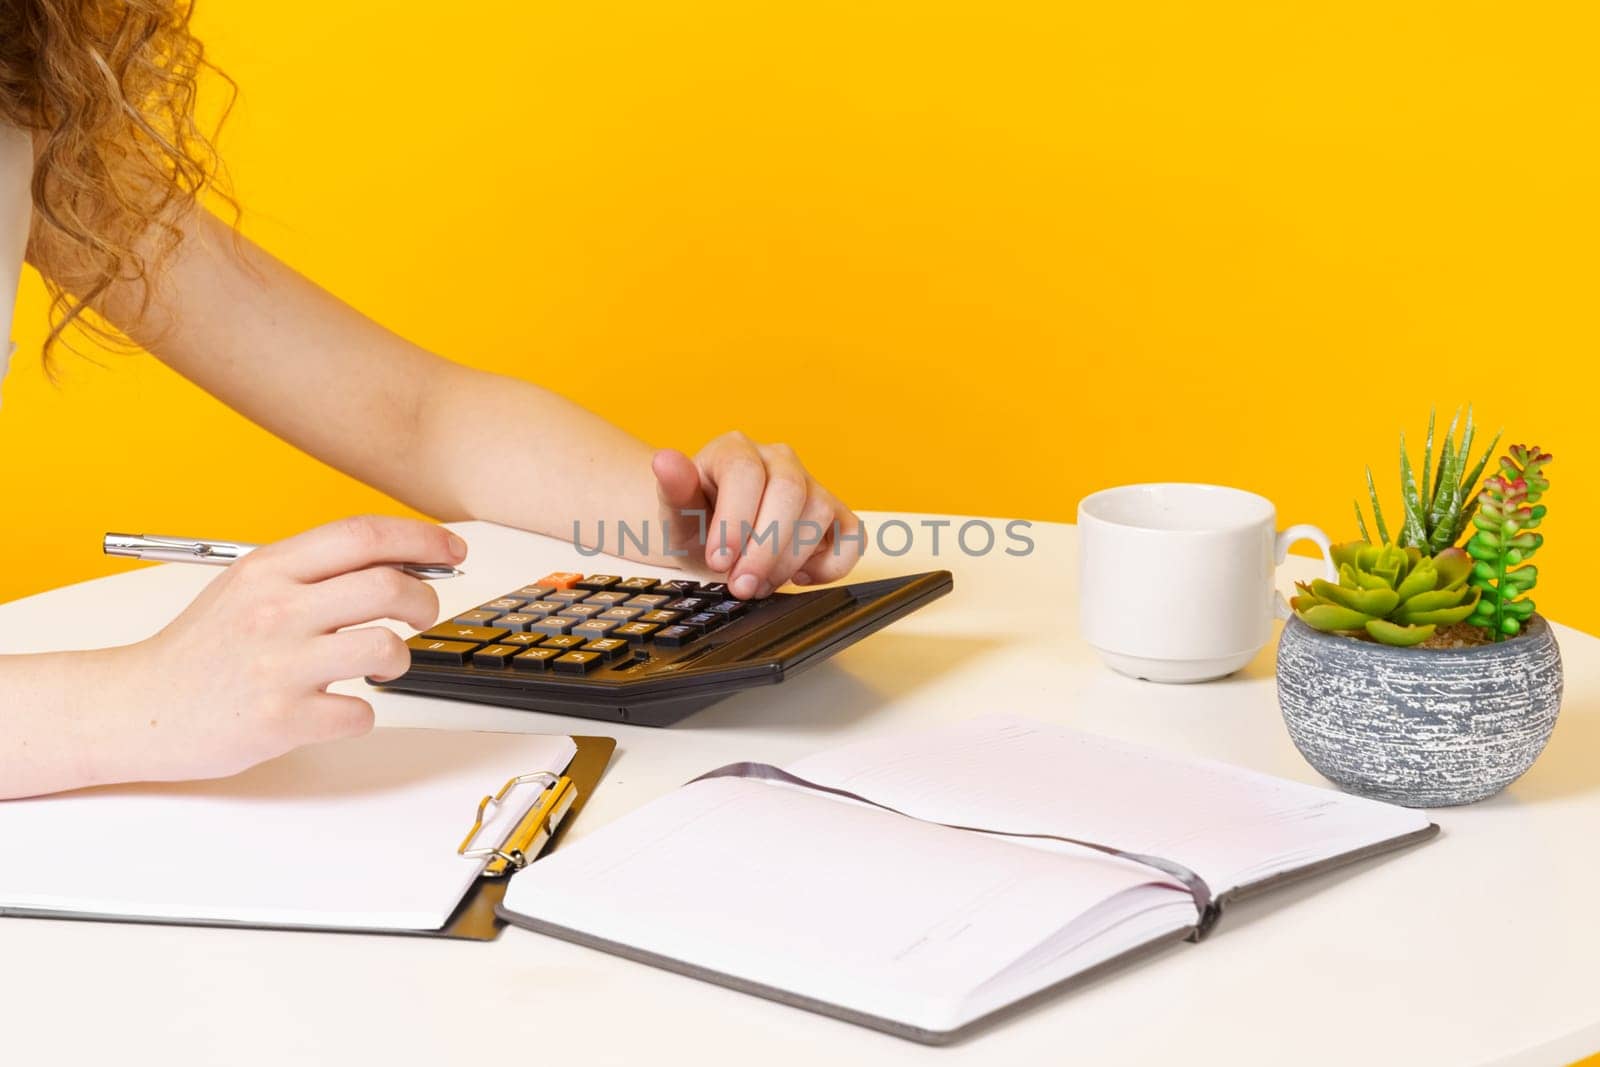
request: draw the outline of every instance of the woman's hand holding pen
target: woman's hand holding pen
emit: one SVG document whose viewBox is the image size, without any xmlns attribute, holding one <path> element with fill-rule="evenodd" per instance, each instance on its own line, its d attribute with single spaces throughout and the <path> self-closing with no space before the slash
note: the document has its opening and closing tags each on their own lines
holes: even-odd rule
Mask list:
<svg viewBox="0 0 1600 1067">
<path fill-rule="evenodd" d="M 703 546 L 703 566 L 724 576 L 733 594 L 742 599 L 765 596 L 788 581 L 803 585 L 831 582 L 846 575 L 860 558 L 863 546 L 861 523 L 855 514 L 809 474 L 791 448 L 782 444 L 757 444 L 740 432 L 731 432 L 713 440 L 693 458 L 670 448 L 656 453 L 653 462 L 662 519 L 673 546 Z"/>
<path fill-rule="evenodd" d="M 127 727 L 119 745 L 100 747 L 115 764 L 94 775 L 101 781 L 190 779 L 226 776 L 305 744 L 363 734 L 372 727 L 373 710 L 365 699 L 326 692 L 333 682 L 360 677 L 393 678 L 409 669 L 409 654 L 400 636 L 375 622 L 392 618 L 421 631 L 436 622 L 440 606 L 433 588 L 386 563 L 421 559 L 458 565 L 466 555 L 466 544 L 454 533 L 429 523 L 403 518 L 363 517 L 338 521 L 259 549 L 220 574 L 172 623 L 148 641 L 109 651 Z"/>
</svg>

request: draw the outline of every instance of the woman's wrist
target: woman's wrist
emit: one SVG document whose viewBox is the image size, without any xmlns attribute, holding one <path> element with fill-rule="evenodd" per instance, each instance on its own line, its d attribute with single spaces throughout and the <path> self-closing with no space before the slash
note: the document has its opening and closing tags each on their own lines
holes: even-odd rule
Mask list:
<svg viewBox="0 0 1600 1067">
<path fill-rule="evenodd" d="M 97 650 L 0 657 L 0 694 L 7 709 L 0 719 L 0 797 L 25 796 L 129 780 L 138 776 L 137 767 L 143 750 L 129 721 L 140 712 L 128 701 L 130 668 L 136 656 L 130 647 Z"/>
<path fill-rule="evenodd" d="M 83 762 L 78 769 L 88 785 L 104 785 L 144 780 L 153 776 L 152 756 L 160 744 L 159 721 L 151 702 L 152 694 L 145 680 L 154 648 L 147 642 L 67 654 L 75 660 L 70 667 L 71 676 L 64 683 L 72 692 L 70 712 Z"/>
</svg>

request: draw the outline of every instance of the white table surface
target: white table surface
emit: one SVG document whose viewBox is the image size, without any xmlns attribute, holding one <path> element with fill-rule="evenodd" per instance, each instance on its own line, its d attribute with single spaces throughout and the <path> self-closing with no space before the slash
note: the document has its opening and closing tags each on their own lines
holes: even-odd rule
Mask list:
<svg viewBox="0 0 1600 1067">
<path fill-rule="evenodd" d="M 810 1064 L 1263 1063 L 1545 1064 L 1566 1062 L 1600 1048 L 1600 641 L 1558 627 L 1567 673 L 1566 703 L 1548 751 L 1523 779 L 1489 803 L 1435 813 L 1444 833 L 1432 843 L 1234 908 L 1204 945 L 1183 945 L 1038 1007 L 953 1048 L 932 1049 L 513 928 L 492 945 L 406 938 L 0 919 L 0 1063 L 436 1064 L 486 1060 L 567 1064 Z M 1237 677 L 1201 686 L 1163 688 L 1106 671 L 1076 636 L 1074 528 L 1036 523 L 1032 556 L 967 558 L 944 537 L 936 560 L 924 532 L 913 552 L 896 560 L 871 553 L 853 579 L 944 567 L 955 572 L 955 592 L 787 684 L 735 696 L 663 731 L 370 691 L 382 724 L 515 731 L 610 734 L 620 741 L 613 765 L 567 843 L 709 769 L 742 758 L 780 763 L 853 738 L 996 711 L 1017 712 L 1325 785 L 1290 744 L 1275 704 L 1271 647 Z M 0 606 L 0 652 L 20 652 L 132 641 L 155 631 L 215 574 L 206 567 L 153 566 Z M 580 557 L 568 544 L 484 524 L 459 525 L 472 547 L 467 576 L 439 586 L 446 610 L 464 609 L 556 569 L 640 573 L 641 567 Z M 1311 560 L 1295 561 L 1282 576 L 1311 571 Z"/>
</svg>

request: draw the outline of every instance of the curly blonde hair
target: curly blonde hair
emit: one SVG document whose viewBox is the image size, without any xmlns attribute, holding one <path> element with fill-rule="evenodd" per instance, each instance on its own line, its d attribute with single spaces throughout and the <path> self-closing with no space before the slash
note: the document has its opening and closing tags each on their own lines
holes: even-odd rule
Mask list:
<svg viewBox="0 0 1600 1067">
<path fill-rule="evenodd" d="M 66 328 L 75 324 L 100 338 L 121 343 L 121 333 L 84 313 L 112 286 L 125 281 L 137 287 L 140 314 L 148 309 L 161 264 L 182 242 L 181 220 L 207 187 L 218 188 L 220 170 L 213 139 L 198 127 L 195 115 L 201 73 L 211 69 L 227 87 L 231 106 L 234 84 L 208 63 L 202 43 L 189 31 L 193 4 L 184 0 L 0 0 L 0 119 L 34 133 L 36 160 L 32 189 L 35 221 L 29 240 L 30 259 L 43 265 L 51 298 L 51 330 L 44 347 L 46 359 Z M 232 205 L 225 187 L 217 190 Z"/>
</svg>

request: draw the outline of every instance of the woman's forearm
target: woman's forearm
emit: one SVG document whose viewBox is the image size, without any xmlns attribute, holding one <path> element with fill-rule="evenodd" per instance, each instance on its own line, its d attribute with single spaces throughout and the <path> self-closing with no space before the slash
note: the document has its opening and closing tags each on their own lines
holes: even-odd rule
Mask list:
<svg viewBox="0 0 1600 1067">
<path fill-rule="evenodd" d="M 119 650 L 0 656 L 0 799 L 35 795 L 107 782 L 104 764 L 107 751 L 126 750 L 129 740 L 111 729 L 110 702 L 120 698 L 115 687 L 102 684 Z"/>
<path fill-rule="evenodd" d="M 437 392 L 421 405 L 417 432 L 422 451 L 428 453 L 428 477 L 452 484 L 453 512 L 443 516 L 480 518 L 563 537 L 573 536 L 573 519 L 582 515 L 586 541 L 595 532 L 597 519 L 606 519 L 609 531 L 620 518 L 637 527 L 641 520 L 655 520 L 657 507 L 650 446 L 574 402 L 529 382 L 446 363 L 436 376 Z"/>
<path fill-rule="evenodd" d="M 312 455 L 433 517 L 481 518 L 568 538 L 578 531 L 586 545 L 602 544 L 631 556 L 725 574 L 738 597 L 761 596 L 792 578 L 803 584 L 836 580 L 848 572 L 860 553 L 859 523 L 853 513 L 811 475 L 787 445 L 756 443 L 734 431 L 714 438 L 692 458 L 676 451 L 656 454 L 644 443 L 577 404 L 536 384 L 477 371 L 435 356 L 375 323 L 234 233 L 214 217 L 201 213 L 180 220 L 185 238 L 164 269 L 152 303 L 136 281 L 114 284 L 95 305 L 101 312 L 170 366 L 253 421 Z M 641 539 L 622 541 L 618 525 L 625 521 Z"/>
<path fill-rule="evenodd" d="M 363 316 L 207 214 L 194 216 L 153 306 L 139 317 L 142 293 L 133 285 L 116 286 L 101 302 L 101 310 L 170 366 L 253 421 L 314 456 L 427 514 L 441 518 L 480 518 L 570 537 L 572 516 L 616 516 L 634 521 L 655 515 L 649 446 L 580 406 L 535 384 L 463 367 L 434 355 Z"/>
</svg>

